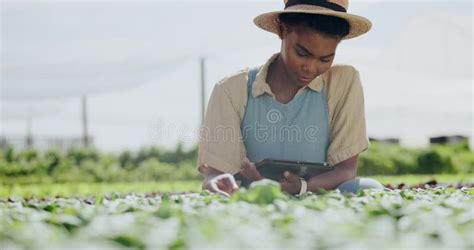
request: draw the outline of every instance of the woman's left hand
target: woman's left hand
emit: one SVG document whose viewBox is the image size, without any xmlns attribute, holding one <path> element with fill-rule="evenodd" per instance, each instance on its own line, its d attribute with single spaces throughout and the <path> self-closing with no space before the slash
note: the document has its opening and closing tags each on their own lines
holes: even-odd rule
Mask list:
<svg viewBox="0 0 474 250">
<path fill-rule="evenodd" d="M 280 181 L 281 187 L 282 190 L 290 194 L 294 195 L 299 193 L 301 189 L 301 182 L 299 176 L 295 174 L 288 171 L 285 171 L 284 174 L 284 178 Z"/>
<path fill-rule="evenodd" d="M 263 179 L 259 172 L 256 168 L 255 164 L 248 159 L 249 158 L 244 158 L 241 164 L 241 169 L 240 174 L 247 179 L 253 182 L 253 181 L 257 181 Z"/>
</svg>

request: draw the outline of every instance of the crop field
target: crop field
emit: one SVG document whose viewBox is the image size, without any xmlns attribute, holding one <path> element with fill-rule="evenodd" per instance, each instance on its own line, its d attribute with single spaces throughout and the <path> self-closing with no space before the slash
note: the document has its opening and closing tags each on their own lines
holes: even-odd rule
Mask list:
<svg viewBox="0 0 474 250">
<path fill-rule="evenodd" d="M 0 184 L 0 199 L 6 199 L 10 197 L 36 198 L 51 197 L 61 197 L 101 195 L 113 192 L 124 194 L 133 192 L 136 193 L 159 193 L 194 192 L 201 192 L 201 181 L 195 180 L 182 181 L 128 182 L 107 182 L 101 183 L 89 182 L 67 183 L 40 183 L 26 184 L 21 180 L 17 182 L 21 184 L 11 184 L 16 182 L 10 178 L 7 183 Z M 388 187 L 397 188 L 407 188 L 419 186 L 421 184 L 437 182 L 437 186 L 443 185 L 456 187 L 463 186 L 472 186 L 474 183 L 474 174 L 433 174 L 429 175 L 409 175 L 387 176 L 368 176 L 379 181 Z"/>
<path fill-rule="evenodd" d="M 121 194 L 112 192 L 103 195 L 60 198 L 29 198 L 11 197 L 0 201 L 0 249 L 100 249 L 109 248 L 154 249 L 263 249 L 450 249 L 474 249 L 474 189 L 469 187 L 456 188 L 452 187 L 389 189 L 383 191 L 363 190 L 356 194 L 351 194 L 322 190 L 299 197 L 290 197 L 281 192 L 279 185 L 272 183 L 260 183 L 247 190 L 243 189 L 228 198 L 206 192 L 198 192 L 175 194 L 149 193 L 137 193 Z"/>
</svg>

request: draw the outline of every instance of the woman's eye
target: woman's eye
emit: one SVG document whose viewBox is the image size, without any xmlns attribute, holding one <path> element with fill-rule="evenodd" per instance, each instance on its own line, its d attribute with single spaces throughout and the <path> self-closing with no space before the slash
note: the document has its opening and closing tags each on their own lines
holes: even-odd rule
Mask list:
<svg viewBox="0 0 474 250">
<path fill-rule="evenodd" d="M 306 57 L 307 55 L 307 54 L 299 52 L 300 51 L 296 51 L 297 55 L 301 57 Z"/>
<path fill-rule="evenodd" d="M 330 60 L 321 60 L 321 62 L 326 63 L 328 63 L 332 61 Z"/>
</svg>

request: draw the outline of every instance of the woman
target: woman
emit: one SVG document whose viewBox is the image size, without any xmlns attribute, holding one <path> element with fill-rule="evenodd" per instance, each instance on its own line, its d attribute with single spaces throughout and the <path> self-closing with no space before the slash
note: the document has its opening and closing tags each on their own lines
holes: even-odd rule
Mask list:
<svg viewBox="0 0 474 250">
<path fill-rule="evenodd" d="M 365 120 L 363 91 L 357 70 L 348 65 L 332 65 L 339 42 L 368 32 L 372 24 L 365 18 L 347 13 L 348 0 L 285 0 L 285 10 L 267 13 L 256 17 L 254 21 L 258 27 L 277 34 L 281 41 L 281 50 L 259 68 L 245 69 L 223 79 L 215 87 L 210 99 L 200 137 L 198 168 L 206 177 L 202 188 L 228 195 L 236 191 L 238 187 L 233 175 L 239 173 L 251 182 L 263 179 L 253 163 L 266 158 L 289 160 L 326 161 L 335 166 L 335 170 L 305 180 L 289 172 L 285 172 L 281 185 L 284 191 L 291 194 L 300 194 L 320 188 L 354 192 L 360 189 L 369 188 L 383 189 L 382 185 L 374 179 L 356 178 L 358 155 L 368 148 Z"/>
</svg>

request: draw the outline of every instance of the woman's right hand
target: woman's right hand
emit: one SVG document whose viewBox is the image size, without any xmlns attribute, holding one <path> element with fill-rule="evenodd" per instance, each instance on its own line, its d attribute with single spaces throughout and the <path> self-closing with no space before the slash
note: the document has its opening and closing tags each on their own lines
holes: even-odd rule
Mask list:
<svg viewBox="0 0 474 250">
<path fill-rule="evenodd" d="M 236 192 L 239 188 L 239 187 L 236 182 L 234 176 L 228 173 L 223 173 L 225 174 L 218 175 L 209 180 L 208 187 L 207 189 L 212 192 L 215 192 L 224 195 L 225 197 L 229 197 L 232 193 Z"/>
<path fill-rule="evenodd" d="M 232 193 L 236 192 L 239 188 L 233 175 L 228 173 L 223 173 L 214 169 L 210 167 L 206 164 L 205 164 L 199 168 L 200 172 L 206 175 L 206 179 L 205 179 L 203 184 L 203 188 L 208 190 L 212 192 L 218 193 L 228 198 Z"/>
</svg>

